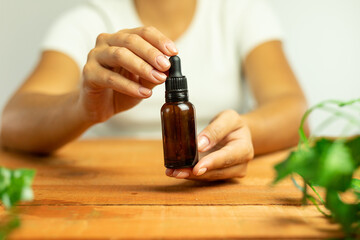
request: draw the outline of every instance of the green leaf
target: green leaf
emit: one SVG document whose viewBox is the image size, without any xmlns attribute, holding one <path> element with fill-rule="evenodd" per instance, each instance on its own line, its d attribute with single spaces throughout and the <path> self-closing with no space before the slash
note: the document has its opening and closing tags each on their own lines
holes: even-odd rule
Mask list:
<svg viewBox="0 0 360 240">
<path fill-rule="evenodd" d="M 356 167 L 359 167 L 360 165 L 360 136 L 353 138 L 346 142 L 347 147 L 349 148 L 353 158 L 355 161 Z"/>
<path fill-rule="evenodd" d="M 360 206 L 359 204 L 347 204 L 343 202 L 340 198 L 338 193 L 337 192 L 333 190 L 329 190 L 326 195 L 326 206 L 332 213 L 334 219 L 341 224 L 346 234 L 348 235 L 355 232 L 354 226 L 353 225 L 358 221 Z"/>
<path fill-rule="evenodd" d="M 10 233 L 21 225 L 20 219 L 18 215 L 11 215 L 9 218 L 5 219 L 0 222 L 0 240 L 5 240 Z"/>
<path fill-rule="evenodd" d="M 274 167 L 276 171 L 277 175 L 273 182 L 275 184 L 292 173 L 294 171 L 293 162 L 294 161 L 293 158 L 295 158 L 296 152 L 291 152 L 287 159 L 280 163 L 279 163 Z"/>
<path fill-rule="evenodd" d="M 10 184 L 11 180 L 11 173 L 8 169 L 2 168 L 0 168 L 0 193 L 6 189 Z"/>
<path fill-rule="evenodd" d="M 15 205 L 20 201 L 29 201 L 33 199 L 33 193 L 31 187 L 32 182 L 35 174 L 35 170 L 24 169 L 20 169 L 12 170 L 4 168 L 0 168 L 0 199 L 4 206 L 8 209 Z"/>
<path fill-rule="evenodd" d="M 301 150 L 295 151 L 290 154 L 286 160 L 276 165 L 275 168 L 277 175 L 274 181 L 274 183 L 276 183 L 287 176 L 292 173 L 297 173 L 306 179 L 312 178 L 316 173 L 316 171 L 314 171 L 313 164 L 316 159 L 316 152 L 311 148 L 306 148 Z"/>
<path fill-rule="evenodd" d="M 318 169 L 317 170 L 317 176 L 314 180 L 314 183 L 327 188 L 340 191 L 345 191 L 351 185 L 352 175 L 355 169 L 355 164 L 350 151 L 344 142 L 345 141 L 340 140 L 329 144 L 328 142 L 319 142 L 316 146 L 320 156 Z"/>
<path fill-rule="evenodd" d="M 351 187 L 356 195 L 357 195 L 358 201 L 360 198 L 360 179 L 353 178 L 351 183 Z"/>
<path fill-rule="evenodd" d="M 351 184 L 351 186 L 355 191 L 360 192 L 360 179 L 353 178 Z"/>
<path fill-rule="evenodd" d="M 348 237 L 353 237 L 360 233 L 360 179 L 352 178 L 357 167 L 360 167 L 360 136 L 347 140 L 340 140 L 318 139 L 314 142 L 308 140 L 304 130 L 304 125 L 309 115 L 315 110 L 319 109 L 327 111 L 337 118 L 343 118 L 354 126 L 360 127 L 360 118 L 341 110 L 346 107 L 351 110 L 356 111 L 357 116 L 360 108 L 356 105 L 360 103 L 360 98 L 346 102 L 334 100 L 323 101 L 307 110 L 301 120 L 299 131 L 300 138 L 298 150 L 291 153 L 285 161 L 278 164 L 274 167 L 277 173 L 274 184 L 292 173 L 297 173 L 302 176 L 305 184 L 304 187 L 299 186 L 293 178 L 294 183 L 303 193 L 303 198 L 312 202 L 324 215 L 333 217 L 336 222 L 340 223 L 345 232 Z M 343 202 L 339 196 L 339 192 L 346 192 L 350 187 L 358 198 L 355 204 L 348 204 Z M 324 213 L 316 201 L 324 202 L 313 186 L 317 186 L 324 187 L 326 191 L 325 206 L 330 210 L 331 214 Z M 319 199 L 319 200 L 307 193 L 307 186 L 311 187 Z"/>
</svg>

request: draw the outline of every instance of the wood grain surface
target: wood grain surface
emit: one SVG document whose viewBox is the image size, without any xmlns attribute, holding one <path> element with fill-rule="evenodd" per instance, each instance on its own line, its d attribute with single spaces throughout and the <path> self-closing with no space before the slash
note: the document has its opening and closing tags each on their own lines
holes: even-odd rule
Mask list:
<svg viewBox="0 0 360 240">
<path fill-rule="evenodd" d="M 290 180 L 286 180 L 275 186 L 270 186 L 274 175 L 273 165 L 286 157 L 290 151 L 283 151 L 256 158 L 250 163 L 247 176 L 242 179 L 208 183 L 174 179 L 164 175 L 162 148 L 161 142 L 156 140 L 107 139 L 97 140 L 93 139 L 74 142 L 66 146 L 51 157 L 36 157 L 4 151 L 0 151 L 0 165 L 11 168 L 35 168 L 37 172 L 33 186 L 35 197 L 34 201 L 20 204 L 19 209 L 23 225 L 11 235 L 11 239 L 193 239 L 217 239 L 278 238 L 289 239 L 342 237 L 338 225 L 332 224 L 319 213 L 314 206 L 301 206 L 301 194 L 293 185 Z M 1 208 L 0 216 L 6 214 Z"/>
</svg>

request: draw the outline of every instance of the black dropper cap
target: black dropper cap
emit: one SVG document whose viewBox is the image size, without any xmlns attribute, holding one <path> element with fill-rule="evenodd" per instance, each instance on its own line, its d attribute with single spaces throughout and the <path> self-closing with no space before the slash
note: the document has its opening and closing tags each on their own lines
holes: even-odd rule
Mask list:
<svg viewBox="0 0 360 240">
<path fill-rule="evenodd" d="M 171 65 L 171 66 L 169 70 L 169 75 L 166 80 L 165 84 L 166 92 L 166 102 L 188 101 L 188 94 L 187 81 L 186 77 L 182 75 L 181 70 L 181 61 L 179 57 L 177 56 L 173 56 L 169 58 Z"/>
</svg>

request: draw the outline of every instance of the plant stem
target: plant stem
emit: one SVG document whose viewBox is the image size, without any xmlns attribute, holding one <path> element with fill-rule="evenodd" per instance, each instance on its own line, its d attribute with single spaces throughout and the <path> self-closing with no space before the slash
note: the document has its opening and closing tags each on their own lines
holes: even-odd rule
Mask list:
<svg viewBox="0 0 360 240">
<path fill-rule="evenodd" d="M 309 115 L 315 110 L 321 108 L 327 108 L 326 110 L 330 111 L 329 110 L 325 105 L 332 104 L 339 106 L 337 107 L 342 107 L 356 103 L 360 103 L 360 99 L 357 99 L 349 101 L 342 102 L 344 101 L 332 100 L 326 100 L 315 105 L 307 110 L 303 116 L 301 120 L 299 130 L 299 134 L 300 138 L 299 145 L 300 147 L 300 143 L 302 143 L 308 146 L 309 144 L 308 138 L 306 137 L 304 129 L 304 125 Z M 351 123 L 353 120 L 354 119 L 350 119 Z M 334 113 L 334 109 L 332 109 L 333 114 Z"/>
<path fill-rule="evenodd" d="M 305 179 L 303 178 L 304 185 L 303 190 L 303 194 L 302 203 L 303 205 L 307 205 L 307 184 Z"/>
<path fill-rule="evenodd" d="M 317 196 L 319 199 L 321 203 L 325 205 L 325 201 L 323 199 L 312 185 L 313 184 L 309 184 L 310 187 Z"/>
</svg>

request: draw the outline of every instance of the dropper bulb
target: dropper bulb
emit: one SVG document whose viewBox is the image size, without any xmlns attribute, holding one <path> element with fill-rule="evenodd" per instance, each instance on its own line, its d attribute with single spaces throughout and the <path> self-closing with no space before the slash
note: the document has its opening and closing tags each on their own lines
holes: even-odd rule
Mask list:
<svg viewBox="0 0 360 240">
<path fill-rule="evenodd" d="M 179 57 L 177 56 L 173 56 L 169 58 L 169 60 L 171 64 L 171 66 L 169 70 L 169 77 L 181 77 L 183 76 L 181 72 L 181 61 Z"/>
<path fill-rule="evenodd" d="M 171 66 L 169 70 L 169 75 L 166 80 L 165 82 L 166 96 L 166 102 L 188 101 L 188 94 L 187 81 L 186 76 L 183 76 L 181 70 L 181 62 L 180 57 L 176 56 L 173 56 L 169 58 L 171 65 Z"/>
</svg>

